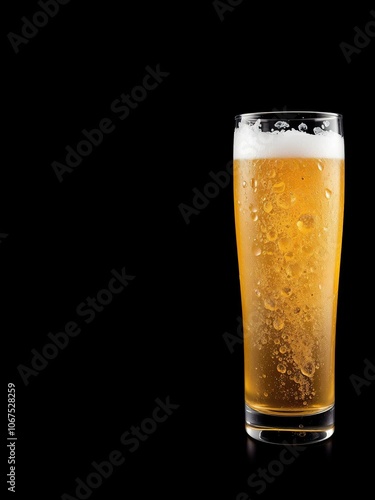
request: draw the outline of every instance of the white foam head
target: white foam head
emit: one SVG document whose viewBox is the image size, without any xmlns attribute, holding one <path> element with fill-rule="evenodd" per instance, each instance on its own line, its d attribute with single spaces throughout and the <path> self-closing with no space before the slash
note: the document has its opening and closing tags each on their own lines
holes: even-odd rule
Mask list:
<svg viewBox="0 0 375 500">
<path fill-rule="evenodd" d="M 275 124 L 276 130 L 264 132 L 261 129 L 260 119 L 253 124 L 241 120 L 235 130 L 234 137 L 234 159 L 278 158 L 287 157 L 334 158 L 344 159 L 344 139 L 339 133 L 327 130 L 320 127 L 316 127 L 313 134 L 306 132 L 306 125 L 301 123 L 297 129 L 289 129 L 287 123 L 280 121 Z"/>
</svg>

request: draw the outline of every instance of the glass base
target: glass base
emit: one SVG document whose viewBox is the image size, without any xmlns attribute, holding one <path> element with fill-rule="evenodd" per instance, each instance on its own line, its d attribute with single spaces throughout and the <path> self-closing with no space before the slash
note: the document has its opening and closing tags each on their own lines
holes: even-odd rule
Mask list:
<svg viewBox="0 0 375 500">
<path fill-rule="evenodd" d="M 262 442 L 274 444 L 290 445 L 295 444 L 301 445 L 320 442 L 329 438 L 334 432 L 334 406 L 325 411 L 311 415 L 288 416 L 284 416 L 265 414 L 252 409 L 245 403 L 245 409 L 246 431 L 250 437 Z"/>
</svg>

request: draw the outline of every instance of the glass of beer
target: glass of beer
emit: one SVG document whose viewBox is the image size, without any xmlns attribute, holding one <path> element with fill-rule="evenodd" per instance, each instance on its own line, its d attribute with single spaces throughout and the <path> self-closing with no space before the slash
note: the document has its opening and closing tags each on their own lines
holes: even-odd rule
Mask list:
<svg viewBox="0 0 375 500">
<path fill-rule="evenodd" d="M 235 117 L 234 145 L 234 206 L 244 344 L 245 424 L 248 435 L 262 442 L 285 444 L 304 444 L 318 442 L 328 438 L 334 433 L 335 383 L 335 346 L 339 280 L 343 227 L 344 203 L 344 149 L 343 116 L 335 113 L 291 111 L 241 114 Z"/>
</svg>

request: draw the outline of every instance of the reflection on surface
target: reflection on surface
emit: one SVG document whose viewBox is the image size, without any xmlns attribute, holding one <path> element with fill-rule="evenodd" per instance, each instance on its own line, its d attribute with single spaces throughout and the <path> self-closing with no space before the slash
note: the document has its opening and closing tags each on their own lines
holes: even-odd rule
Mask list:
<svg viewBox="0 0 375 500">
<path fill-rule="evenodd" d="M 332 455 L 333 442 L 333 438 L 315 444 L 301 445 L 275 445 L 264 443 L 248 437 L 246 445 L 247 455 L 252 462 L 256 462 L 267 457 L 276 457 L 279 455 L 282 457 L 291 455 L 296 458 L 302 453 L 306 451 L 310 454 L 315 454 L 321 458 L 331 459 Z"/>
<path fill-rule="evenodd" d="M 281 494 L 299 490 L 305 493 L 318 493 L 323 484 L 332 476 L 333 450 L 333 438 L 315 444 L 301 445 L 292 445 L 288 444 L 276 445 L 267 444 L 248 437 L 246 443 L 247 466 L 246 477 L 247 487 L 238 492 L 236 500 L 248 500 L 257 495 L 266 493 L 272 496 L 276 493 Z M 267 495 L 261 495 L 264 500 Z"/>
</svg>

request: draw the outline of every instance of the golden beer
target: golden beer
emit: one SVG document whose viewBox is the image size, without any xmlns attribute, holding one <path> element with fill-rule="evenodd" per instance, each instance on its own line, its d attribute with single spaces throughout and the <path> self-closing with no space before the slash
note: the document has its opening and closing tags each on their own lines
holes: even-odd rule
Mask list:
<svg viewBox="0 0 375 500">
<path fill-rule="evenodd" d="M 290 424 L 293 431 L 310 430 L 301 417 L 323 413 L 335 407 L 335 339 L 344 207 L 344 159 L 342 154 L 337 157 L 287 156 L 285 147 L 282 156 L 277 157 L 278 147 L 272 154 L 272 141 L 267 145 L 268 157 L 235 158 L 233 172 L 236 234 L 242 309 L 244 344 L 245 400 L 247 411 L 254 414 L 272 417 L 298 417 Z M 282 427 L 283 420 L 270 420 L 269 427 Z M 267 429 L 268 425 L 258 418 L 259 429 Z M 315 149 L 310 146 L 305 153 L 312 153 Z"/>
</svg>

